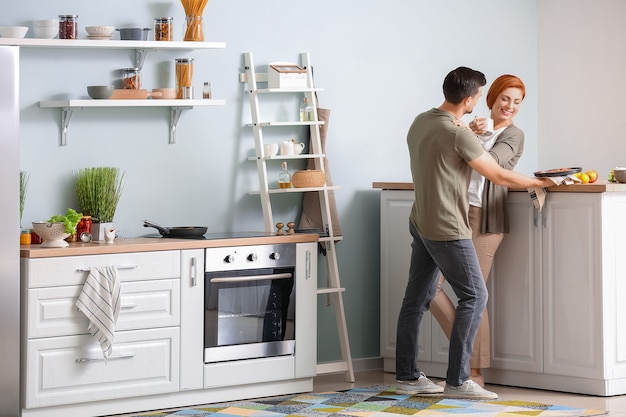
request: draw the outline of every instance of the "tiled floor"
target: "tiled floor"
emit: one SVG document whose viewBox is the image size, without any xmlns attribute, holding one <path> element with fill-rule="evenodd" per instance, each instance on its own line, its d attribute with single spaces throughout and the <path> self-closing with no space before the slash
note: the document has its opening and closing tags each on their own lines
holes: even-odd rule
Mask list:
<svg viewBox="0 0 626 417">
<path fill-rule="evenodd" d="M 626 417 L 626 395 L 610 397 L 598 397 L 549 391 L 527 389 L 488 384 L 486 388 L 497 393 L 501 399 L 536 401 L 544 403 L 609 411 L 609 417 Z M 343 390 L 355 387 L 361 387 L 379 384 L 391 385 L 395 383 L 395 374 L 388 373 L 381 371 L 365 371 L 355 373 L 355 383 L 349 383 L 345 381 L 344 373 L 321 375 L 314 379 L 314 392 Z M 441 380 L 433 378 L 436 383 Z"/>
</svg>

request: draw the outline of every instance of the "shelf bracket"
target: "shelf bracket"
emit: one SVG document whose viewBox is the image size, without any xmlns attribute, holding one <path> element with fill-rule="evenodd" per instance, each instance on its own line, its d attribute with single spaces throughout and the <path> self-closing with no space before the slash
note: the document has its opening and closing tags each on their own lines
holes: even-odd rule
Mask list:
<svg viewBox="0 0 626 417">
<path fill-rule="evenodd" d="M 140 71 L 143 67 L 145 60 L 146 57 L 149 51 L 150 52 L 157 50 L 155 49 L 136 49 L 135 53 L 136 57 L 136 67 L 140 69 Z"/>
<path fill-rule="evenodd" d="M 185 107 L 172 107 L 171 110 L 170 123 L 170 127 L 169 144 L 176 144 L 176 131 L 179 120 L 183 110 L 192 108 L 190 105 Z"/>
<path fill-rule="evenodd" d="M 61 108 L 61 127 L 60 146 L 67 146 L 67 141 L 69 126 L 74 109 L 67 107 Z"/>
</svg>

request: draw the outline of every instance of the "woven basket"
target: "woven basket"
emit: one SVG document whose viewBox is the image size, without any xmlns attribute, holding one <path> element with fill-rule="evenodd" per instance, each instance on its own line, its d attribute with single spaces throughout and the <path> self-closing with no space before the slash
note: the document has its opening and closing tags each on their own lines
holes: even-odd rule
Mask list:
<svg viewBox="0 0 626 417">
<path fill-rule="evenodd" d="M 320 187 L 324 185 L 326 181 L 325 174 L 322 170 L 300 170 L 293 173 L 292 178 L 292 183 L 295 188 L 299 188 Z"/>
</svg>

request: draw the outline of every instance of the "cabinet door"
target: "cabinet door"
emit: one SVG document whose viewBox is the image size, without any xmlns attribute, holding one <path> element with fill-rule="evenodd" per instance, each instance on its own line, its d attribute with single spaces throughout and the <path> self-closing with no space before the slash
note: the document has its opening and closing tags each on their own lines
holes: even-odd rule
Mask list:
<svg viewBox="0 0 626 417">
<path fill-rule="evenodd" d="M 397 321 L 407 282 L 410 260 L 412 238 L 409 231 L 409 217 L 415 194 L 411 191 L 399 191 L 383 190 L 381 194 L 381 228 L 380 232 L 381 274 L 380 280 L 381 294 L 380 353 L 384 360 L 384 370 L 388 372 L 395 372 L 395 356 Z M 427 362 L 436 362 L 447 363 L 447 339 L 438 325 L 432 318 L 431 313 L 426 313 L 423 318 L 420 329 L 418 358 L 420 363 Z M 433 350 L 433 341 L 439 347 Z M 437 352 L 434 359 L 432 351 Z"/>
<path fill-rule="evenodd" d="M 550 193 L 546 211 L 546 224 L 543 230 L 543 268 L 544 326 L 544 373 L 549 374 L 583 377 L 603 377 L 603 361 L 602 290 L 603 282 L 602 253 L 602 193 Z"/>
<path fill-rule="evenodd" d="M 527 193 L 523 192 L 509 192 L 508 207 L 510 223 L 510 233 L 506 234 L 495 256 L 490 278 L 488 282 L 489 294 L 488 308 L 490 321 L 491 339 L 491 368 L 497 369 L 540 373 L 543 369 L 542 303 L 541 272 L 542 259 L 541 252 L 541 233 L 544 228 L 542 214 L 536 211 Z"/>
</svg>

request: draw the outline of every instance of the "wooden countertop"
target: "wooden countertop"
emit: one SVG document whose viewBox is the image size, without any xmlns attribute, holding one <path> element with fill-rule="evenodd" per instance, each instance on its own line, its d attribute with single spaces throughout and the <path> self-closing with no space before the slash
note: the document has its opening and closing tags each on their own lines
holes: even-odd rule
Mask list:
<svg viewBox="0 0 626 417">
<path fill-rule="evenodd" d="M 118 238 L 111 245 L 103 242 L 77 243 L 70 243 L 68 248 L 43 248 L 39 245 L 20 245 L 20 258 L 43 258 L 65 256 L 71 256 L 94 255 L 139 252 L 209 248 L 216 247 L 241 246 L 249 245 L 318 242 L 319 234 L 297 233 L 296 234 L 279 236 L 271 234 L 258 237 L 230 238 L 201 240 L 185 239 L 177 239 L 154 237 L 142 237 L 126 239 Z"/>
<path fill-rule="evenodd" d="M 592 184 L 579 184 L 554 186 L 547 189 L 551 192 L 575 192 L 592 193 L 615 192 L 626 192 L 626 183 L 611 183 L 607 181 L 598 181 Z M 372 188 L 376 189 L 393 190 L 413 190 L 414 188 L 412 182 L 372 182 Z M 516 192 L 522 191 L 526 192 L 526 189 L 509 189 L 509 191 Z"/>
</svg>

